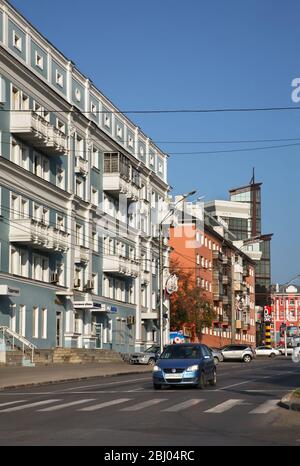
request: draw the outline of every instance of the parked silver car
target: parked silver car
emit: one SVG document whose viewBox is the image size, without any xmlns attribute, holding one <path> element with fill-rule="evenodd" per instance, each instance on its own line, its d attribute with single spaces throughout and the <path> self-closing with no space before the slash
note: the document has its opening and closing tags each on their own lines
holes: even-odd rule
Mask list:
<svg viewBox="0 0 300 466">
<path fill-rule="evenodd" d="M 251 362 L 255 357 L 255 353 L 251 347 L 252 346 L 246 345 L 228 345 L 222 348 L 221 347 L 222 354 L 224 358 L 224 361 L 233 360 L 237 360 L 245 362 Z"/>
<path fill-rule="evenodd" d="M 155 345 L 154 345 L 142 352 L 132 353 L 129 360 L 131 365 L 132 364 L 145 364 L 154 365 L 160 353 L 160 347 Z"/>
<path fill-rule="evenodd" d="M 215 365 L 219 364 L 219 363 L 224 361 L 224 358 L 221 350 L 222 349 L 218 348 L 211 347 L 209 348 L 212 353 L 214 359 Z"/>
</svg>

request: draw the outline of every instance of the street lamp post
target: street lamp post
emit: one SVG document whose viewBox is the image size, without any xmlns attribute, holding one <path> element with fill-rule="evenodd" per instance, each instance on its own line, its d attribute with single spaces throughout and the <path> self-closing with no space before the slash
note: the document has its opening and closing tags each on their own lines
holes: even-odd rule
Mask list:
<svg viewBox="0 0 300 466">
<path fill-rule="evenodd" d="M 195 190 L 183 195 L 181 199 L 177 201 L 173 207 L 161 221 L 159 224 L 159 299 L 160 297 L 159 304 L 159 318 L 160 340 L 160 354 L 163 350 L 164 344 L 163 326 L 164 320 L 163 301 L 164 303 L 164 290 L 163 275 L 164 271 L 163 260 L 163 224 L 168 217 L 174 213 L 176 205 L 184 200 L 188 197 L 195 194 L 197 190 Z"/>
</svg>

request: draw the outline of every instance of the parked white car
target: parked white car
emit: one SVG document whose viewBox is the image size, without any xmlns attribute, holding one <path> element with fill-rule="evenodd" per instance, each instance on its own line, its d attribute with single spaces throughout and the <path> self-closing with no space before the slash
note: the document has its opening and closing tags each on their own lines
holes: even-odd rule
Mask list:
<svg viewBox="0 0 300 466">
<path fill-rule="evenodd" d="M 268 346 L 260 346 L 256 348 L 255 351 L 256 356 L 267 356 L 273 358 L 281 354 L 280 351 L 272 347 Z"/>
</svg>

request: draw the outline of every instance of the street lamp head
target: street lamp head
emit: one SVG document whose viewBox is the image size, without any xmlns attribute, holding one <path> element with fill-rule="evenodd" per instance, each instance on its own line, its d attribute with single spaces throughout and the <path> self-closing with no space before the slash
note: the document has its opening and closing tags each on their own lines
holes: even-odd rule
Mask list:
<svg viewBox="0 0 300 466">
<path fill-rule="evenodd" d="M 184 198 L 194 195 L 197 191 L 195 190 L 192 191 L 186 194 L 184 194 Z"/>
</svg>

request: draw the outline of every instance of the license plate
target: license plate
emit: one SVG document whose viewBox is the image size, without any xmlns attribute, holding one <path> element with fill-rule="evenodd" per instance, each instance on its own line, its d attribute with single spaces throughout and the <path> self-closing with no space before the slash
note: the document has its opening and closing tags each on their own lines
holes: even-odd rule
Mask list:
<svg viewBox="0 0 300 466">
<path fill-rule="evenodd" d="M 182 374 L 178 373 L 179 374 L 174 373 L 176 374 L 167 374 L 165 375 L 166 379 L 180 379 L 182 378 Z"/>
</svg>

